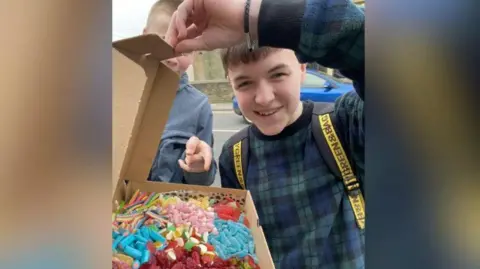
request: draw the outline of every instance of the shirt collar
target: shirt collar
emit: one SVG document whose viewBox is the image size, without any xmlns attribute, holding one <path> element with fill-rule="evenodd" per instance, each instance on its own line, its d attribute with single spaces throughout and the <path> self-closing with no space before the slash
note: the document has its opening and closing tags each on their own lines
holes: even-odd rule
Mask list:
<svg viewBox="0 0 480 269">
<path fill-rule="evenodd" d="M 185 87 L 189 84 L 189 80 L 188 76 L 186 72 L 184 72 L 180 77 L 179 86 L 179 90 L 183 89 Z"/>
</svg>

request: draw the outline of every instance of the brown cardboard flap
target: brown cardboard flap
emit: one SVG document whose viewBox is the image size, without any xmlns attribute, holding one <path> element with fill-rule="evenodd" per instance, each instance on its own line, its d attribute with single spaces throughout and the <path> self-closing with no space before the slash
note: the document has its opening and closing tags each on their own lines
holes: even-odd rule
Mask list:
<svg viewBox="0 0 480 269">
<path fill-rule="evenodd" d="M 123 53 L 126 52 L 130 54 L 141 55 L 149 54 L 158 60 L 163 60 L 175 57 L 173 48 L 169 45 L 156 34 L 150 34 L 146 35 L 142 35 L 138 36 L 117 41 L 113 43 L 113 47 L 117 49 Z"/>
<path fill-rule="evenodd" d="M 153 57 L 143 57 L 141 64 L 131 58 L 132 52 L 126 52 L 113 48 L 112 52 L 113 106 L 113 176 L 112 183 L 114 187 L 119 179 L 125 180 L 142 181 L 147 180 L 153 161 L 156 155 L 161 138 L 178 86 L 179 76 L 168 68 L 157 59 Z M 139 37 L 127 40 L 133 40 L 145 42 L 149 40 Z M 166 45 L 159 37 L 156 43 Z M 123 47 L 139 48 L 130 44 Z M 125 42 L 129 43 L 123 40 L 117 43 Z"/>
<path fill-rule="evenodd" d="M 245 215 L 248 220 L 249 221 L 252 235 L 255 239 L 255 251 L 259 260 L 259 264 L 260 268 L 275 268 L 272 259 L 262 228 L 259 224 L 259 220 L 253 200 L 249 191 L 248 190 L 246 194 L 245 205 Z"/>
<path fill-rule="evenodd" d="M 164 192 L 176 191 L 181 190 L 192 191 L 210 193 L 229 193 L 235 196 L 240 197 L 245 197 L 247 191 L 243 190 L 224 188 L 212 187 L 196 185 L 179 184 L 158 182 L 150 182 L 129 182 L 125 193 L 126 197 L 124 198 L 129 199 L 137 189 L 144 191 L 161 193 Z"/>
</svg>

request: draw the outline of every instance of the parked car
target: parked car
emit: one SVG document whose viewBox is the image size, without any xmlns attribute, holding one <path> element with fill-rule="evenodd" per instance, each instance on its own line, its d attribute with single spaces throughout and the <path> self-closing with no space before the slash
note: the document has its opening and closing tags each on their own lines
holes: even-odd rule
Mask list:
<svg viewBox="0 0 480 269">
<path fill-rule="evenodd" d="M 320 72 L 313 70 L 307 70 L 306 76 L 304 82 L 301 87 L 300 94 L 300 99 L 303 101 L 310 100 L 316 102 L 333 102 L 340 96 L 347 92 L 353 90 L 353 85 L 349 82 L 343 81 L 339 79 L 333 77 L 325 73 Z M 233 105 L 233 109 L 236 114 L 243 117 L 246 122 L 250 123 L 250 121 L 242 115 L 242 113 L 239 108 L 238 103 L 234 96 L 232 100 Z"/>
</svg>

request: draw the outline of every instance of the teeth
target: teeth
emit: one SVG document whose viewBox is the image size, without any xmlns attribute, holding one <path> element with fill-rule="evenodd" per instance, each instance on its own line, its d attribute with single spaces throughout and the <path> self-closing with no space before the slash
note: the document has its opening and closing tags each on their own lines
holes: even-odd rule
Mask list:
<svg viewBox="0 0 480 269">
<path fill-rule="evenodd" d="M 259 114 L 263 116 L 267 116 L 271 115 L 275 113 L 275 111 L 270 111 L 272 112 L 259 112 Z"/>
</svg>

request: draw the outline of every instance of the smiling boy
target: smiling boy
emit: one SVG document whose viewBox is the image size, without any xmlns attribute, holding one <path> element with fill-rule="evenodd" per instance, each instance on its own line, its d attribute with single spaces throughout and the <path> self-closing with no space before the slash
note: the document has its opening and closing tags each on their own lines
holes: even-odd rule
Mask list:
<svg viewBox="0 0 480 269">
<path fill-rule="evenodd" d="M 353 207 L 360 203 L 364 207 L 363 196 L 358 196 L 357 204 L 350 202 L 352 192 L 361 194 L 364 175 L 363 164 L 364 137 L 363 128 L 363 100 L 353 91 L 341 96 L 331 108 L 308 101 L 300 102 L 300 88 L 306 74 L 306 64 L 300 64 L 293 50 L 265 47 L 250 51 L 245 43 L 222 51 L 221 55 L 226 73 L 243 114 L 252 121 L 251 125 L 232 136 L 224 145 L 219 160 L 222 187 L 242 189 L 247 189 L 251 192 L 276 268 L 331 268 L 364 268 L 364 210 L 354 211 Z M 319 116 L 329 114 L 333 125 L 324 129 L 331 135 L 333 129 L 338 140 L 327 137 L 333 144 L 332 152 L 339 153 L 341 144 L 346 155 L 340 155 L 341 171 L 334 171 L 330 163 L 333 158 L 330 151 L 323 149 L 316 134 L 320 131 Z M 342 177 L 345 173 L 353 177 L 344 182 Z M 363 216 L 355 217 L 359 211 Z"/>
<path fill-rule="evenodd" d="M 243 114 L 254 123 L 225 142 L 219 161 L 222 187 L 233 188 L 246 188 L 251 192 L 276 268 L 318 268 L 333 261 L 337 257 L 347 258 L 343 263 L 348 268 L 359 268 L 363 266 L 364 238 L 364 230 L 358 228 L 342 179 L 338 179 L 329 168 L 314 136 L 314 102 L 300 102 L 300 89 L 306 73 L 306 64 L 300 64 L 294 52 L 290 50 L 265 47 L 250 52 L 246 45 L 240 45 L 223 51 L 222 58 L 225 69 Z M 349 133 L 363 130 L 363 102 L 355 92 L 350 92 L 338 99 L 331 115 L 341 140 L 353 143 L 343 144 L 349 156 L 355 160 L 353 169 L 358 172 L 359 182 L 363 181 L 363 156 L 355 154 L 363 150 L 362 134 L 353 136 Z M 234 162 L 235 147 L 240 140 L 243 144 L 242 156 L 245 168 L 242 172 L 243 182 L 240 178 Z"/>
</svg>

